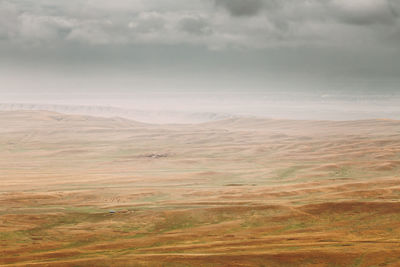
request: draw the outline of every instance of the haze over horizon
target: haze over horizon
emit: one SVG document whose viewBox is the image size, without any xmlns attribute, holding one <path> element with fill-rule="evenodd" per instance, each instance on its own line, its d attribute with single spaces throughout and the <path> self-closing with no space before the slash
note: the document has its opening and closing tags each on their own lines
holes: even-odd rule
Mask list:
<svg viewBox="0 0 400 267">
<path fill-rule="evenodd" d="M 1 103 L 20 103 L 107 106 L 143 110 L 194 112 L 210 112 L 282 118 L 307 119 L 336 119 L 398 118 L 400 71 L 400 3 L 395 0 L 302 0 L 298 1 L 254 0 L 185 0 L 172 1 L 142 0 L 98 1 L 0 0 L 0 55 Z"/>
</svg>

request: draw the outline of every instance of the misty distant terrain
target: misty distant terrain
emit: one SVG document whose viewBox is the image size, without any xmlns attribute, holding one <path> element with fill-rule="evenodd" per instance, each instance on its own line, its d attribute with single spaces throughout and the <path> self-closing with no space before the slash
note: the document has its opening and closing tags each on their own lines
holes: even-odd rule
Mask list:
<svg viewBox="0 0 400 267">
<path fill-rule="evenodd" d="M 149 123 L 199 123 L 243 116 L 249 117 L 284 119 L 319 120 L 349 120 L 372 119 L 400 119 L 400 111 L 398 107 L 400 96 L 394 93 L 387 95 L 352 93 L 348 94 L 339 93 L 333 94 L 325 93 L 313 94 L 302 92 L 258 93 L 203 94 L 199 93 L 183 94 L 133 94 L 104 101 L 94 100 L 83 98 L 78 101 L 72 97 L 56 101 L 46 101 L 54 104 L 44 104 L 39 101 L 25 102 L 6 102 L 0 103 L 0 110 L 6 111 L 27 110 L 42 110 L 58 112 L 68 114 L 76 114 L 107 117 L 119 117 Z"/>
<path fill-rule="evenodd" d="M 16 111 L 20 110 L 33 111 L 37 111 L 41 110 L 58 112 L 68 114 L 75 114 L 96 116 L 109 117 L 119 117 L 149 123 L 198 123 L 210 121 L 226 119 L 231 117 L 233 117 L 227 114 L 206 112 L 195 112 L 173 111 L 156 111 L 140 110 L 103 106 L 63 105 L 35 104 L 0 104 L 0 111 Z"/>
</svg>

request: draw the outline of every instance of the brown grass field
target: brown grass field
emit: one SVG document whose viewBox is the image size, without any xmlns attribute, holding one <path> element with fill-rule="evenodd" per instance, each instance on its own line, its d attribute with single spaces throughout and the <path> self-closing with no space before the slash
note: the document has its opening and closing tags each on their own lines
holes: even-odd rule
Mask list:
<svg viewBox="0 0 400 267">
<path fill-rule="evenodd" d="M 337 122 L 329 121 L 298 121 L 245 118 L 190 125 L 150 125 L 117 118 L 102 118 L 61 114 L 42 111 L 32 111 L 0 112 L 0 266 L 331 266 L 400 266 L 400 121 L 373 120 Z"/>
</svg>

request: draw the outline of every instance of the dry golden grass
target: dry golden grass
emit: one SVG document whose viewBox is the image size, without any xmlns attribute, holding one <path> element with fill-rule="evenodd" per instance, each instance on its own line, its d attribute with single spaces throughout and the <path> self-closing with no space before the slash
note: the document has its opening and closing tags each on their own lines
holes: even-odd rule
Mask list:
<svg viewBox="0 0 400 267">
<path fill-rule="evenodd" d="M 117 118 L 113 119 L 66 115 L 48 112 L 0 112 L 0 266 L 400 266 L 400 185 L 399 180 L 400 158 L 400 121 L 372 120 L 344 122 L 271 120 L 246 118 L 194 125 L 149 125 Z"/>
</svg>

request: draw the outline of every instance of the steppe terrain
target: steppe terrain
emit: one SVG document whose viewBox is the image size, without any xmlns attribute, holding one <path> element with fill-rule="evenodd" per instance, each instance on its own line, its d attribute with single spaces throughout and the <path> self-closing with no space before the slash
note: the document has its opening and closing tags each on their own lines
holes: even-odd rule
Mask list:
<svg viewBox="0 0 400 267">
<path fill-rule="evenodd" d="M 387 120 L 339 121 L 298 121 L 249 118 L 238 118 L 192 125 L 151 125 L 118 118 L 104 118 L 64 114 L 42 111 L 2 111 L 0 115 L 0 266 L 400 266 L 400 121 Z"/>
</svg>

